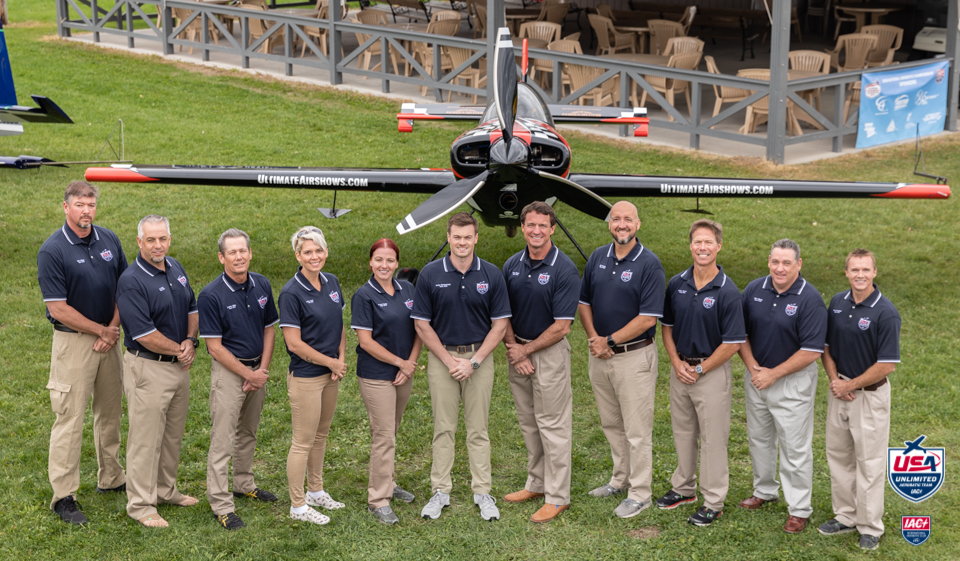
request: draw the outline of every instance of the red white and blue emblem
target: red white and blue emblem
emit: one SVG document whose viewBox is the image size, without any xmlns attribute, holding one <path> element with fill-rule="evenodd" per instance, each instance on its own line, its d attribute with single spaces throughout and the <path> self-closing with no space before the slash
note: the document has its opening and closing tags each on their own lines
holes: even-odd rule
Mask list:
<svg viewBox="0 0 960 561">
<path fill-rule="evenodd" d="M 902 516 L 901 533 L 905 540 L 912 545 L 920 545 L 929 539 L 931 532 L 931 516 Z"/>
<path fill-rule="evenodd" d="M 863 317 L 858 322 L 858 327 L 862 330 L 867 330 L 871 324 L 871 320 L 869 318 Z"/>
<path fill-rule="evenodd" d="M 940 489 L 944 480 L 945 453 L 943 448 L 920 447 L 920 443 L 927 437 L 922 435 L 913 441 L 905 441 L 906 448 L 888 448 L 887 465 L 888 482 L 896 493 L 907 500 L 918 503 L 931 497 Z"/>
<path fill-rule="evenodd" d="M 624 282 L 629 282 L 632 277 L 632 271 L 628 270 L 622 273 L 620 279 Z"/>
<path fill-rule="evenodd" d="M 479 294 L 486 294 L 489 289 L 489 283 L 487 282 L 480 282 L 476 284 L 476 288 Z"/>
<path fill-rule="evenodd" d="M 716 299 L 712 297 L 705 297 L 703 300 L 703 307 L 706 309 L 711 309 L 714 305 L 716 303 Z"/>
<path fill-rule="evenodd" d="M 267 298 L 266 296 L 262 296 L 258 299 L 258 303 L 261 309 L 264 309 L 268 299 Z"/>
<path fill-rule="evenodd" d="M 338 292 L 336 291 L 330 291 L 329 296 L 333 302 L 338 303 L 340 303 L 340 297 Z"/>
<path fill-rule="evenodd" d="M 182 286 L 186 287 L 187 285 L 187 279 L 184 275 L 180 275 L 177 279 L 181 284 Z"/>
<path fill-rule="evenodd" d="M 792 316 L 796 314 L 798 310 L 798 304 L 787 304 L 785 308 L 785 312 L 787 316 Z"/>
<path fill-rule="evenodd" d="M 412 310 L 414 302 L 412 299 L 407 299 L 405 302 L 406 307 L 411 310 Z"/>
<path fill-rule="evenodd" d="M 550 277 L 550 273 L 541 273 L 538 277 L 538 282 L 542 285 L 546 285 L 549 281 Z"/>
<path fill-rule="evenodd" d="M 104 249 L 100 254 L 103 260 L 108 262 L 112 260 L 113 256 L 112 252 L 108 249 Z"/>
</svg>

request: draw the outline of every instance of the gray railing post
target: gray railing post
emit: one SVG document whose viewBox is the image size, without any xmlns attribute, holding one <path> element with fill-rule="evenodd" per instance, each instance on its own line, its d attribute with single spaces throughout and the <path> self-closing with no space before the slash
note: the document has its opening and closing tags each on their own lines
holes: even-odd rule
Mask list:
<svg viewBox="0 0 960 561">
<path fill-rule="evenodd" d="M 389 43 L 386 36 L 380 36 L 381 50 L 381 69 L 385 75 L 387 72 L 387 64 L 390 58 L 390 50 Z M 382 93 L 390 93 L 390 81 L 387 79 L 382 79 Z"/>
<path fill-rule="evenodd" d="M 785 154 L 786 119 L 787 99 L 787 65 L 790 37 L 790 2 L 780 1 L 773 1 L 772 8 L 770 70 L 770 83 L 768 128 L 766 150 L 766 158 L 776 163 L 783 163 Z"/>
<path fill-rule="evenodd" d="M 173 44 L 170 42 L 171 34 L 174 30 L 172 14 L 172 9 L 163 2 L 160 7 L 161 7 L 162 33 L 161 32 L 163 51 L 164 55 L 170 55 L 174 54 Z"/>
<path fill-rule="evenodd" d="M 58 31 L 58 35 L 62 38 L 66 38 L 71 36 L 71 30 L 63 24 L 68 20 L 69 11 L 69 7 L 66 0 L 56 0 L 56 10 Z"/>
<path fill-rule="evenodd" d="M 292 26 L 288 23 L 284 23 L 283 27 L 284 33 L 284 47 L 285 67 L 285 76 L 293 76 L 293 66 L 292 59 L 294 51 L 293 47 Z"/>
<path fill-rule="evenodd" d="M 203 46 L 201 49 L 201 57 L 203 62 L 208 62 L 210 58 L 210 51 L 205 48 L 210 41 L 209 32 L 209 21 L 207 11 L 201 11 L 199 18 L 201 22 L 201 42 Z"/>
<path fill-rule="evenodd" d="M 947 22 L 946 56 L 953 59 L 949 64 L 948 95 L 946 122 L 946 130 L 957 131 L 957 108 L 960 101 L 960 82 L 958 74 L 958 62 L 960 62 L 960 42 L 958 42 L 958 18 L 960 18 L 960 9 L 958 9 L 958 1 L 949 2 Z"/>
<path fill-rule="evenodd" d="M 92 0 L 90 4 L 91 8 L 91 20 L 94 27 L 93 38 L 94 43 L 100 43 L 100 33 L 96 30 L 99 23 L 98 19 L 99 17 L 97 0 Z"/>
<path fill-rule="evenodd" d="M 340 85 L 343 81 L 342 73 L 338 69 L 341 59 L 341 52 L 342 38 L 339 24 L 341 20 L 342 0 L 330 0 L 328 11 L 330 29 L 329 34 L 329 53 L 328 57 L 330 64 L 330 81 L 331 85 Z"/>
<path fill-rule="evenodd" d="M 128 1 L 126 3 L 125 9 L 126 29 L 131 32 L 131 34 L 128 38 L 128 48 L 132 49 L 135 48 L 135 40 L 132 33 L 134 31 L 133 24 L 133 10 Z"/>
<path fill-rule="evenodd" d="M 838 128 L 842 130 L 846 125 L 843 115 L 843 109 L 845 101 L 846 84 L 839 84 L 835 86 L 834 103 L 834 120 L 838 124 Z M 844 134 L 839 134 L 833 138 L 832 145 L 832 151 L 838 153 L 842 151 Z"/>
<path fill-rule="evenodd" d="M 629 86 L 630 78 L 626 71 L 620 71 L 620 102 L 619 106 L 622 108 L 630 107 L 630 90 Z M 619 125 L 619 137 L 629 137 L 629 125 Z"/>
<path fill-rule="evenodd" d="M 691 104 L 689 108 L 690 112 L 690 120 L 692 128 L 690 136 L 690 148 L 697 150 L 700 148 L 700 135 L 697 131 L 701 121 L 701 108 L 702 88 L 699 81 L 691 81 Z"/>
</svg>

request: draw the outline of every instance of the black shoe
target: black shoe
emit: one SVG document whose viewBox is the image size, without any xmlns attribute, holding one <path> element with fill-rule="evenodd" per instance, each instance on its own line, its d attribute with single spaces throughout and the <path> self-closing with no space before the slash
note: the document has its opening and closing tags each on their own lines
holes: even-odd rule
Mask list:
<svg viewBox="0 0 960 561">
<path fill-rule="evenodd" d="M 234 530 L 246 527 L 246 524 L 233 511 L 224 515 L 214 515 L 219 525 L 226 530 Z"/>
<path fill-rule="evenodd" d="M 258 487 L 252 491 L 247 493 L 243 493 L 234 491 L 233 495 L 238 498 L 252 498 L 264 502 L 274 502 L 278 500 L 277 496 Z"/>
<path fill-rule="evenodd" d="M 874 536 L 865 534 L 861 534 L 859 540 L 859 547 L 863 550 L 873 551 L 879 549 L 879 538 Z"/>
<path fill-rule="evenodd" d="M 77 525 L 83 525 L 88 523 L 88 518 L 80 511 L 81 507 L 72 496 L 68 496 L 55 503 L 53 510 L 60 517 L 62 521 Z"/>
<path fill-rule="evenodd" d="M 823 535 L 828 536 L 843 534 L 856 531 L 856 527 L 850 527 L 843 524 L 834 518 L 829 520 L 818 527 L 818 532 Z"/>
<path fill-rule="evenodd" d="M 105 489 L 98 486 L 96 489 L 96 493 L 104 494 L 114 492 L 126 492 L 126 485 L 125 483 L 113 488 L 107 488 Z"/>
<path fill-rule="evenodd" d="M 703 527 L 708 526 L 714 521 L 722 515 L 722 511 L 715 511 L 705 507 L 701 507 L 696 513 L 688 518 L 688 522 L 697 526 Z"/>
<path fill-rule="evenodd" d="M 672 490 L 656 501 L 656 505 L 660 509 L 668 510 L 673 509 L 683 504 L 696 502 L 696 496 L 691 496 L 689 497 L 683 496 Z"/>
</svg>

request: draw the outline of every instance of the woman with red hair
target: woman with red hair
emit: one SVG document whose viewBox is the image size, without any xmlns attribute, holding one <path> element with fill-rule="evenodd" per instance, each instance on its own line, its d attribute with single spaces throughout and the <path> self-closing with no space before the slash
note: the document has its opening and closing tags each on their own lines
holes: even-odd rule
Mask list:
<svg viewBox="0 0 960 561">
<path fill-rule="evenodd" d="M 394 477 L 395 437 L 410 395 L 422 343 L 415 332 L 414 321 L 410 316 L 415 290 L 411 283 L 393 278 L 399 263 L 399 248 L 391 239 L 380 239 L 370 249 L 371 278 L 356 291 L 351 301 L 352 319 L 351 327 L 357 332 L 359 343 L 357 350 L 357 372 L 359 388 L 369 416 L 371 441 L 368 493 L 368 509 L 381 523 L 394 524 L 400 521 L 390 507 L 390 499 L 396 498 L 408 503 L 414 500 L 414 495 L 398 486 Z"/>
</svg>

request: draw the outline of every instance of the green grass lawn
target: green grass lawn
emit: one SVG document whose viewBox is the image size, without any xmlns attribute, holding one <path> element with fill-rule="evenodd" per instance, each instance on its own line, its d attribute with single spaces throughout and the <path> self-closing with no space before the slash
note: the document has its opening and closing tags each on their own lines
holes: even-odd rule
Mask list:
<svg viewBox="0 0 960 561">
<path fill-rule="evenodd" d="M 1 559 L 248 559 L 273 558 L 366 559 L 861 559 L 855 536 L 823 538 L 812 527 L 797 537 L 780 531 L 788 513 L 783 502 L 752 513 L 734 505 L 753 491 L 741 382 L 735 383 L 730 452 L 730 491 L 724 516 L 709 529 L 685 523 L 693 508 L 670 512 L 651 509 L 628 521 L 612 516 L 617 500 L 588 498 L 585 492 L 609 479 L 611 464 L 586 372 L 587 354 L 583 330 L 576 324 L 572 335 L 574 400 L 573 507 L 549 525 L 533 526 L 527 519 L 539 506 L 501 504 L 501 521 L 484 524 L 472 503 L 464 443 L 460 434 L 451 508 L 436 522 L 417 518 L 428 495 L 432 425 L 426 375 L 419 375 L 397 442 L 397 482 L 419 496 L 413 505 L 395 505 L 402 524 L 387 529 L 365 512 L 369 442 L 367 418 L 352 371 L 343 382 L 328 446 L 325 474 L 327 491 L 348 505 L 325 528 L 293 523 L 288 517 L 285 466 L 290 437 L 290 413 L 283 380 L 288 359 L 280 346 L 273 364 L 257 454 L 258 484 L 282 497 L 274 506 L 238 501 L 238 512 L 250 527 L 230 535 L 217 527 L 205 500 L 195 508 L 160 507 L 171 529 L 143 529 L 125 515 L 125 497 L 97 495 L 90 418 L 82 457 L 79 499 L 92 523 L 83 528 L 67 527 L 50 510 L 46 463 L 49 431 L 53 418 L 46 389 L 51 335 L 36 278 L 36 251 L 63 221 L 60 201 L 66 184 L 84 174 L 82 166 L 28 171 L 0 170 L 0 265 L 4 274 L 0 289 L 0 485 L 7 494 L 0 515 Z M 92 158 L 119 117 L 126 123 L 127 157 L 141 163 L 422 167 L 448 166 L 449 143 L 466 125 L 422 125 L 413 135 L 397 135 L 395 101 L 181 65 L 57 41 L 53 2 L 27 0 L 10 4 L 11 25 L 5 30 L 21 103 L 32 93 L 50 96 L 76 121 L 76 125 L 26 125 L 24 136 L 0 139 L 2 153 L 40 155 L 64 161 Z M 848 286 L 842 272 L 845 253 L 862 245 L 878 253 L 879 285 L 903 316 L 902 363 L 893 376 L 891 445 L 926 434 L 926 445 L 958 450 L 958 316 L 960 291 L 948 272 L 960 269 L 955 201 L 817 201 L 707 199 L 701 202 L 726 228 L 720 263 L 739 287 L 766 273 L 766 254 L 773 240 L 790 236 L 803 246 L 804 275 L 827 298 Z M 254 269 L 268 276 L 277 292 L 296 269 L 288 238 L 299 225 L 314 224 L 324 229 L 332 250 L 325 269 L 338 275 L 348 296 L 367 279 L 367 248 L 380 236 L 397 236 L 394 227 L 423 196 L 341 193 L 338 204 L 355 210 L 334 222 L 321 218 L 315 207 L 331 205 L 332 193 L 290 189 L 262 190 L 144 185 L 103 185 L 97 223 L 118 232 L 129 258 L 135 254 L 135 224 L 146 213 L 161 213 L 172 219 L 172 256 L 183 262 L 197 291 L 219 273 L 215 239 L 227 227 L 241 227 L 253 237 Z M 576 171 L 912 182 L 912 145 L 885 148 L 810 165 L 785 167 L 630 145 L 571 133 Z M 952 473 L 935 497 L 917 506 L 886 490 L 885 534 L 877 557 L 887 559 L 960 559 L 960 531 L 951 510 L 960 498 Z M 519 489 L 525 481 L 525 451 L 513 408 L 502 350 L 498 350 L 490 429 L 495 497 Z M 688 266 L 687 227 L 697 216 L 680 211 L 695 207 L 694 199 L 639 199 L 642 242 L 659 255 L 669 276 Z M 192 372 L 192 397 L 178 480 L 184 492 L 204 498 L 208 424 L 209 356 L 202 350 Z M 667 360 L 661 360 L 654 432 L 654 493 L 666 493 L 676 461 L 670 427 Z M 821 374 L 816 412 L 813 526 L 832 517 L 828 468 L 823 454 L 827 378 Z M 404 265 L 422 266 L 443 240 L 443 225 L 436 224 L 399 239 Z M 925 142 L 928 169 L 958 179 L 960 140 L 953 135 Z M 607 226 L 560 204 L 558 214 L 588 251 L 608 241 Z M 507 239 L 500 230 L 482 227 L 478 255 L 498 265 L 522 248 L 522 238 Z M 917 549 L 898 536 L 901 514 L 933 515 L 933 536 Z M 582 267 L 573 245 L 558 233 L 555 242 Z M 350 332 L 348 362 L 354 365 L 356 337 Z"/>
</svg>

